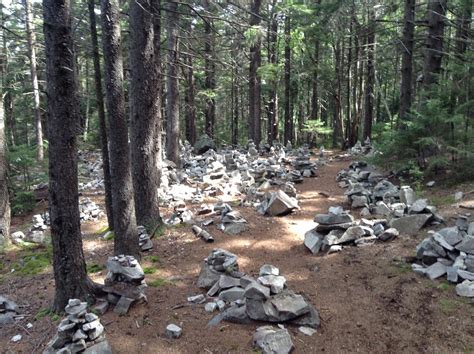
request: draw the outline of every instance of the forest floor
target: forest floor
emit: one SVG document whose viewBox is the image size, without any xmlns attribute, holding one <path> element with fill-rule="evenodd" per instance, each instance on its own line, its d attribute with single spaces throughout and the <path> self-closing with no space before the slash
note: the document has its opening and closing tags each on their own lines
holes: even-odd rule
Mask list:
<svg viewBox="0 0 474 354">
<path fill-rule="evenodd" d="M 441 352 L 474 353 L 474 302 L 456 296 L 453 286 L 443 281 L 432 281 L 414 273 L 404 259 L 414 256 L 416 246 L 429 230 L 423 229 L 416 237 L 400 237 L 393 241 L 360 248 L 348 247 L 339 253 L 323 256 L 312 255 L 303 245 L 304 233 L 314 226 L 313 219 L 316 213 L 326 213 L 330 206 L 344 205 L 344 196 L 335 179 L 337 172 L 349 165 L 349 160 L 336 160 L 319 169 L 319 177 L 306 179 L 297 186 L 300 210 L 281 218 L 262 217 L 250 208 L 237 208 L 249 222 L 250 230 L 237 236 L 230 236 L 212 227 L 208 228 L 216 241 L 209 244 L 194 236 L 189 226 L 168 228 L 160 238 L 154 241 L 156 247 L 143 258 L 142 265 L 155 273 L 145 276 L 150 286 L 147 290 L 148 304 L 135 305 L 127 315 L 119 317 L 111 310 L 101 317 L 109 341 L 115 353 L 207 353 L 252 352 L 251 339 L 258 324 L 241 325 L 223 322 L 216 327 L 208 329 L 205 324 L 215 315 L 205 312 L 203 305 L 187 305 L 187 296 L 203 293 L 195 284 L 202 260 L 215 248 L 223 248 L 237 255 L 240 269 L 252 275 L 258 274 L 261 264 L 271 264 L 277 266 L 285 277 L 289 288 L 304 295 L 321 313 L 321 328 L 311 337 L 303 335 L 294 327 L 289 328 L 295 347 L 295 353 L 336 352 L 387 353 L 410 352 L 426 353 Z M 51 266 L 39 275 L 21 276 L 9 272 L 10 267 L 21 256 L 21 252 L 10 252 L 4 258 L 0 292 L 18 303 L 26 316 L 18 325 L 0 329 L 0 352 L 11 353 L 41 352 L 48 341 L 54 335 L 59 319 L 43 310 L 50 306 L 55 291 Z M 103 265 L 113 250 L 113 241 L 100 240 L 98 231 L 105 225 L 84 224 L 84 251 L 88 265 Z M 168 323 L 174 323 L 183 327 L 183 334 L 179 339 L 169 340 L 163 334 Z M 448 205 L 439 209 L 450 226 L 454 221 L 450 218 L 460 210 Z M 441 199 L 446 197 L 450 192 L 435 189 L 431 196 Z M 90 274 L 99 283 L 105 275 L 105 270 Z M 22 334 L 23 340 L 13 344 L 9 339 L 16 334 Z M 33 323 L 33 328 L 27 329 L 27 322 Z M 15 226 L 25 220 L 14 220 Z M 327 192 L 329 199 L 318 193 Z"/>
</svg>

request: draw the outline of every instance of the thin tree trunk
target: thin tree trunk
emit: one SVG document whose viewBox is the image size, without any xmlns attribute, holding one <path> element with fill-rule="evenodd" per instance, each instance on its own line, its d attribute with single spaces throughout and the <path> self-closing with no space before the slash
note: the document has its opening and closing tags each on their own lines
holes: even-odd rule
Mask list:
<svg viewBox="0 0 474 354">
<path fill-rule="evenodd" d="M 30 69 L 32 86 L 33 90 L 35 123 L 36 143 L 36 150 L 37 152 L 36 157 L 38 161 L 42 161 L 44 159 L 43 136 L 40 107 L 40 96 L 36 65 L 36 35 L 34 31 L 33 16 L 31 6 L 31 0 L 23 0 L 25 8 L 27 41 L 30 60 Z"/>
<path fill-rule="evenodd" d="M 364 121 L 363 140 L 366 140 L 367 138 L 371 138 L 372 133 L 372 129 L 374 108 L 374 96 L 375 74 L 375 14 L 373 9 L 369 9 L 368 21 L 367 44 L 366 50 L 367 52 L 367 77 L 365 91 L 365 112 Z"/>
<path fill-rule="evenodd" d="M 167 158 L 179 165 L 179 132 L 179 90 L 178 75 L 179 55 L 178 32 L 179 21 L 178 4 L 175 2 L 168 2 L 167 28 L 168 40 L 167 65 L 167 112 L 166 129 L 167 127 L 166 142 L 167 147 L 166 152 Z"/>
<path fill-rule="evenodd" d="M 284 28 L 285 36 L 285 65 L 284 69 L 285 95 L 285 105 L 284 109 L 285 113 L 284 130 L 284 143 L 285 145 L 288 141 L 292 141 L 292 127 L 291 104 L 291 56 L 290 37 L 291 29 L 290 14 L 287 14 L 285 21 L 285 30 Z"/>
<path fill-rule="evenodd" d="M 205 83 L 204 87 L 207 92 L 206 100 L 205 119 L 205 133 L 212 138 L 214 138 L 215 118 L 215 103 L 214 94 L 216 86 L 215 75 L 215 64 L 213 59 L 214 53 L 214 36 L 212 32 L 212 27 L 213 23 L 212 19 L 208 18 L 204 25 L 205 35 L 205 44 L 204 48 L 205 64 Z M 211 11 L 209 0 L 203 0 L 202 5 L 207 12 Z"/>
<path fill-rule="evenodd" d="M 58 312 L 63 310 L 69 299 L 74 298 L 89 300 L 93 298 L 97 290 L 96 286 L 87 276 L 85 259 L 83 253 L 79 214 L 78 197 L 77 158 L 77 136 L 80 130 L 79 102 L 73 48 L 71 20 L 72 17 L 70 3 L 52 0 L 43 0 L 47 85 L 47 101 L 49 149 L 49 204 L 51 223 L 51 232 L 53 248 L 53 263 L 55 283 L 55 296 L 53 309 Z"/>
<path fill-rule="evenodd" d="M 0 89 L 0 251 L 9 243 L 10 235 L 10 224 L 11 216 L 10 211 L 9 196 L 7 178 L 6 144 L 4 111 L 3 104 L 3 93 Z M 3 68 L 1 68 L 3 77 Z M 2 84 L 4 79 L 2 76 Z"/>
<path fill-rule="evenodd" d="M 138 224 L 145 226 L 150 230 L 162 222 L 159 210 L 159 199 L 158 190 L 161 172 L 157 163 L 158 157 L 161 153 L 161 142 L 158 138 L 161 134 L 161 109 L 160 45 L 160 15 L 159 4 L 149 0 L 132 0 L 130 4 L 130 65 L 131 85 L 130 89 L 131 107 L 131 141 L 132 171 L 136 217 Z"/>
<path fill-rule="evenodd" d="M 250 48 L 249 84 L 249 105 L 248 128 L 248 138 L 253 140 L 258 147 L 261 139 L 261 113 L 260 109 L 261 101 L 261 80 L 258 74 L 258 69 L 261 64 L 261 43 L 258 37 Z M 260 23 L 260 14 L 261 0 L 253 0 L 251 7 L 251 16 L 249 22 L 250 26 L 258 26 Z"/>
<path fill-rule="evenodd" d="M 185 113 L 186 131 L 185 133 L 187 141 L 188 141 L 193 147 L 196 141 L 196 115 L 195 92 L 195 80 L 194 75 L 193 60 L 192 55 L 185 54 L 184 58 L 186 66 L 183 69 L 186 82 L 185 105 L 186 115 Z M 186 29 L 188 33 L 188 36 L 192 36 L 192 21 L 187 21 Z"/>
<path fill-rule="evenodd" d="M 121 52 L 121 38 L 119 22 L 119 13 L 118 0 L 101 0 L 101 13 L 103 40 L 105 88 L 107 109 L 109 120 L 109 131 L 110 164 L 112 195 L 114 218 L 114 254 L 121 254 L 132 255 L 139 258 L 138 237 L 134 206 L 134 200 L 130 162 L 130 152 L 128 140 L 128 131 L 124 100 L 123 81 L 123 64 Z"/>
<path fill-rule="evenodd" d="M 441 72 L 441 67 L 443 55 L 443 39 L 445 24 L 445 18 L 447 7 L 447 0 L 429 0 L 428 5 L 428 15 L 427 13 L 428 30 L 425 47 L 425 53 L 423 85 L 427 90 L 432 84 L 437 83 L 437 77 Z"/>
<path fill-rule="evenodd" d="M 104 178 L 106 211 L 109 230 L 113 231 L 114 227 L 113 206 L 111 185 L 110 164 L 107 131 L 107 125 L 104 106 L 104 97 L 102 87 L 102 75 L 100 65 L 99 47 L 98 44 L 95 8 L 95 0 L 88 0 L 88 6 L 90 25 L 92 53 L 94 68 L 95 93 L 96 99 L 96 105 L 98 113 L 99 127 L 99 133 L 101 149 L 101 154 L 103 163 L 102 166 Z"/>
<path fill-rule="evenodd" d="M 90 113 L 90 104 L 89 83 L 89 61 L 87 57 L 86 59 L 85 80 L 86 80 L 85 87 L 85 91 L 84 93 L 86 101 L 85 116 L 84 122 L 83 141 L 87 143 L 89 125 Z"/>
<path fill-rule="evenodd" d="M 278 125 L 276 125 L 277 115 L 277 108 L 276 104 L 277 100 L 277 78 L 272 78 L 269 89 L 267 107 L 267 140 L 270 145 L 277 139 L 278 131 Z M 277 1 L 273 0 L 271 7 L 271 21 L 269 21 L 267 38 L 268 42 L 268 63 L 272 65 L 277 65 L 277 43 L 278 25 L 276 7 Z"/>
<path fill-rule="evenodd" d="M 411 107 L 412 101 L 412 95 L 413 59 L 414 38 L 415 18 L 415 10 L 416 0 L 405 0 L 404 24 L 402 44 L 402 59 L 401 78 L 400 95 L 399 118 L 400 121 L 405 121 L 408 117 L 408 113 Z"/>
</svg>

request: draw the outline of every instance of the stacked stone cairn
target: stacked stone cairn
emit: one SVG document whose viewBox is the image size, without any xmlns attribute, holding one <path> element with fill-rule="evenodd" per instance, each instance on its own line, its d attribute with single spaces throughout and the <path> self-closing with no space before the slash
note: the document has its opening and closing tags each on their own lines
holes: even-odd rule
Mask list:
<svg viewBox="0 0 474 354">
<path fill-rule="evenodd" d="M 151 250 L 153 247 L 153 243 L 145 227 L 141 225 L 137 227 L 139 235 L 139 246 L 141 251 L 143 252 Z"/>
<path fill-rule="evenodd" d="M 455 226 L 444 228 L 438 231 L 430 231 L 428 236 L 417 246 L 416 251 L 417 263 L 412 264 L 412 268 L 415 272 L 426 276 L 432 280 L 446 276 L 449 282 L 456 284 L 456 293 L 460 296 L 474 298 L 474 222 L 468 223 L 467 216 L 462 216 L 458 218 Z"/>
<path fill-rule="evenodd" d="M 45 234 L 43 233 L 47 230 L 48 226 L 47 222 L 49 221 L 49 214 L 46 215 L 38 214 L 32 216 L 32 222 L 33 224 L 28 233 L 25 239 L 26 241 L 40 244 L 44 243 L 45 239 Z"/>
<path fill-rule="evenodd" d="M 65 309 L 67 316 L 62 320 L 58 326 L 57 332 L 53 339 L 48 344 L 43 354 L 57 354 L 80 353 L 91 354 L 95 353 L 106 354 L 112 353 L 111 348 L 105 337 L 104 328 L 100 321 L 99 317 L 93 313 L 87 311 L 87 302 L 82 302 L 78 299 L 70 299 Z"/>
<path fill-rule="evenodd" d="M 214 249 L 204 262 L 197 283 L 199 287 L 208 290 L 206 295 L 199 295 L 188 298 L 188 301 L 195 303 L 203 303 L 207 301 L 204 308 L 208 312 L 221 311 L 209 322 L 208 326 L 215 326 L 223 320 L 235 323 L 247 324 L 259 321 L 316 328 L 320 327 L 320 319 L 317 310 L 301 295 L 295 293 L 287 288 L 286 278 L 280 274 L 279 269 L 272 265 L 263 265 L 260 269 L 257 279 L 240 272 L 238 267 L 237 256 L 223 249 Z"/>
<path fill-rule="evenodd" d="M 257 212 L 262 215 L 277 216 L 282 216 L 286 215 L 299 208 L 297 199 L 291 197 L 281 190 L 278 190 L 274 192 L 269 192 L 265 194 L 265 198 L 261 203 L 257 205 Z"/>
<path fill-rule="evenodd" d="M 437 225 L 444 222 L 443 218 L 438 214 L 436 208 L 428 204 L 426 199 L 417 199 L 415 194 L 411 187 L 407 186 L 398 187 L 394 185 L 372 167 L 363 162 L 359 161 L 351 164 L 348 170 L 341 170 L 338 174 L 336 178 L 342 188 L 347 188 L 345 194 L 353 209 L 361 208 L 360 215 L 365 218 L 373 216 L 383 217 L 389 219 L 389 226 L 397 229 L 401 234 L 410 235 L 416 234 L 420 229 L 426 225 Z"/>
<path fill-rule="evenodd" d="M 320 253 L 331 253 L 341 251 L 345 245 L 355 245 L 360 247 L 372 244 L 378 240 L 383 241 L 388 241 L 392 240 L 399 235 L 398 231 L 393 228 L 387 228 L 387 220 L 383 219 L 377 219 L 369 220 L 367 219 L 355 220 L 353 216 L 340 207 L 330 207 L 328 214 L 317 214 L 314 220 L 317 224 L 315 228 L 305 233 L 304 245 L 314 254 Z"/>
<path fill-rule="evenodd" d="M 105 215 L 104 214 L 104 213 L 96 203 L 90 200 L 90 198 L 81 198 L 79 202 L 79 206 L 80 216 L 81 221 L 97 220 Z"/>
<path fill-rule="evenodd" d="M 140 302 L 148 302 L 145 293 L 146 285 L 144 272 L 137 260 L 133 256 L 123 255 L 109 257 L 106 265 L 108 272 L 104 282 L 104 286 L 103 290 L 108 293 L 107 298 L 108 302 L 115 305 L 114 312 L 120 315 L 126 314 L 132 304 Z"/>
</svg>

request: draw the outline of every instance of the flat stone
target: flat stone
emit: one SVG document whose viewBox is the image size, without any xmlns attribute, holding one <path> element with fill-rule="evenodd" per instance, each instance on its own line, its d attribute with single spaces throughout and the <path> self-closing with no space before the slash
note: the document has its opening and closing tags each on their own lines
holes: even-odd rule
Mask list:
<svg viewBox="0 0 474 354">
<path fill-rule="evenodd" d="M 20 341 L 22 339 L 22 335 L 18 334 L 14 336 L 11 339 L 11 341 L 15 343 Z"/>
<path fill-rule="evenodd" d="M 214 270 L 205 262 L 201 265 L 201 269 L 197 282 L 197 286 L 200 288 L 209 289 L 217 282 L 218 282 L 221 275 L 222 274 Z"/>
<path fill-rule="evenodd" d="M 178 338 L 181 336 L 182 332 L 182 328 L 174 324 L 170 324 L 166 327 L 165 334 L 168 338 Z"/>
<path fill-rule="evenodd" d="M 312 229 L 305 233 L 304 238 L 304 244 L 312 253 L 313 254 L 317 254 L 320 250 L 323 243 L 324 237 L 324 235 L 317 232 L 316 230 Z"/>
<path fill-rule="evenodd" d="M 279 190 L 272 193 L 265 211 L 265 214 L 272 216 L 282 216 L 291 213 L 293 210 L 298 208 L 297 201 L 293 198 L 289 197 L 285 192 Z"/>
<path fill-rule="evenodd" d="M 197 304 L 201 304 L 205 302 L 206 301 L 206 297 L 202 294 L 198 294 L 200 295 L 191 296 L 187 298 L 187 301 L 191 303 Z"/>
<path fill-rule="evenodd" d="M 245 288 L 244 295 L 245 298 L 260 300 L 265 300 L 270 297 L 270 289 L 267 287 L 260 284 L 256 282 L 252 282 Z"/>
<path fill-rule="evenodd" d="M 119 274 L 124 277 L 131 282 L 139 283 L 143 280 L 145 276 L 142 268 L 134 258 L 129 256 L 124 257 L 123 265 L 122 263 L 114 257 L 109 257 L 107 261 L 106 266 L 108 271 L 114 274 Z"/>
<path fill-rule="evenodd" d="M 465 271 L 467 270 L 458 269 L 457 272 L 460 277 L 465 280 L 467 280 L 474 281 L 474 274 L 473 272 Z"/>
<path fill-rule="evenodd" d="M 84 354 L 112 354 L 112 350 L 107 340 L 103 340 L 87 348 L 83 353 Z"/>
<path fill-rule="evenodd" d="M 265 326 L 263 327 L 259 327 L 253 337 L 253 346 L 261 350 L 263 354 L 286 354 L 291 352 L 294 346 L 289 333 L 287 329 L 275 328 L 271 326 Z"/>
<path fill-rule="evenodd" d="M 290 323 L 297 326 L 301 326 L 310 327 L 315 329 L 320 327 L 321 323 L 320 320 L 320 316 L 317 310 L 310 304 L 308 304 L 309 308 L 309 312 L 305 314 L 290 321 L 288 322 Z"/>
<path fill-rule="evenodd" d="M 415 214 L 396 219 L 392 219 L 390 222 L 390 226 L 396 228 L 401 234 L 410 235 L 415 235 L 426 223 L 431 217 L 431 214 Z"/>
<path fill-rule="evenodd" d="M 353 221 L 349 223 L 333 224 L 329 225 L 321 224 L 317 224 L 317 225 L 314 230 L 318 232 L 327 233 L 328 231 L 335 230 L 345 230 L 354 225 Z"/>
<path fill-rule="evenodd" d="M 82 352 L 85 348 L 86 350 L 86 343 L 84 339 L 80 339 L 76 341 L 75 341 L 67 346 L 67 348 L 72 352 L 70 353 L 75 353 Z"/>
<path fill-rule="evenodd" d="M 98 319 L 98 316 L 93 313 L 86 313 L 85 318 L 86 321 L 88 322 L 92 322 Z"/>
<path fill-rule="evenodd" d="M 234 287 L 240 286 L 240 279 L 225 275 L 221 275 L 219 279 L 219 288 L 222 289 L 226 289 Z"/>
<path fill-rule="evenodd" d="M 432 265 L 427 268 L 426 268 L 425 272 L 426 276 L 427 276 L 432 280 L 433 280 L 438 278 L 447 273 L 447 267 L 441 263 L 437 262 Z"/>
<path fill-rule="evenodd" d="M 135 300 L 130 298 L 124 297 L 126 296 L 121 296 L 119 300 L 114 308 L 114 312 L 120 315 L 123 315 L 127 313 L 131 305 Z"/>
<path fill-rule="evenodd" d="M 301 295 L 298 295 L 291 292 L 286 292 L 274 296 L 274 297 L 269 300 L 275 308 L 278 313 L 278 316 L 281 321 L 291 320 L 309 312 L 310 310 L 309 305 Z"/>
<path fill-rule="evenodd" d="M 421 213 L 425 210 L 428 205 L 427 200 L 425 199 L 419 199 L 415 201 L 409 210 L 409 214 L 416 214 Z"/>
<path fill-rule="evenodd" d="M 404 203 L 409 207 L 415 202 L 416 198 L 415 192 L 413 190 L 410 186 L 401 186 L 400 189 L 400 195 L 399 193 L 400 198 L 400 202 Z"/>
<path fill-rule="evenodd" d="M 210 303 L 206 303 L 205 307 L 204 307 L 206 312 L 212 313 L 213 312 L 217 309 L 217 303 L 213 302 L 208 302 Z"/>
<path fill-rule="evenodd" d="M 459 279 L 457 271 L 457 268 L 450 266 L 448 267 L 447 268 L 447 280 L 452 283 L 458 283 L 458 279 Z"/>
<path fill-rule="evenodd" d="M 239 222 L 235 222 L 233 223 L 229 223 L 225 224 L 224 228 L 224 232 L 231 235 L 237 235 L 248 230 L 248 225 L 247 223 Z"/>
<path fill-rule="evenodd" d="M 243 299 L 244 295 L 244 289 L 239 287 L 234 287 L 220 292 L 219 297 L 219 299 L 229 303 L 238 300 Z"/>
<path fill-rule="evenodd" d="M 307 336 L 311 336 L 317 332 L 316 330 L 310 327 L 302 326 L 301 325 L 298 329 L 299 332 Z"/>
<path fill-rule="evenodd" d="M 383 233 L 378 236 L 377 236 L 379 240 L 384 241 L 391 241 L 397 237 L 399 236 L 399 231 L 395 228 L 390 228 L 386 230 Z"/>
<path fill-rule="evenodd" d="M 0 326 L 2 326 L 12 324 L 15 322 L 14 317 L 14 312 L 8 312 L 4 313 L 0 313 Z"/>
<path fill-rule="evenodd" d="M 233 323 L 244 324 L 248 324 L 252 322 L 251 318 L 248 315 L 246 311 L 246 306 L 236 306 L 234 305 L 227 309 L 222 313 L 222 318 L 226 321 Z"/>
<path fill-rule="evenodd" d="M 444 241 L 448 243 L 449 245 L 454 246 L 459 243 L 463 240 L 463 238 L 461 233 L 457 227 L 448 227 L 442 229 L 437 232 L 441 237 L 443 237 Z"/>
<path fill-rule="evenodd" d="M 276 275 L 276 276 L 280 275 L 280 273 L 279 268 L 276 267 L 272 265 L 266 264 L 265 264 L 260 268 L 259 273 L 260 276 L 271 275 Z"/>
<path fill-rule="evenodd" d="M 368 203 L 368 200 L 366 196 L 360 196 L 354 195 L 350 198 L 352 198 L 352 201 L 351 208 L 356 209 L 354 208 L 359 208 L 366 207 Z"/>
<path fill-rule="evenodd" d="M 362 247 L 374 244 L 377 239 L 378 238 L 374 235 L 370 236 L 362 237 L 360 238 L 355 240 L 354 242 L 357 247 Z"/>
<path fill-rule="evenodd" d="M 17 304 L 13 301 L 1 295 L 0 296 L 0 309 L 4 309 L 6 311 L 11 311 L 17 313 L 19 313 L 19 309 Z"/>
<path fill-rule="evenodd" d="M 456 292 L 458 296 L 467 297 L 474 297 L 474 281 L 464 280 L 464 281 L 456 286 Z"/>
<path fill-rule="evenodd" d="M 102 315 L 106 313 L 109 307 L 109 305 L 108 301 L 98 301 L 94 306 L 93 308 L 94 312 L 99 313 L 97 314 Z"/>
<path fill-rule="evenodd" d="M 353 216 L 347 213 L 339 214 L 334 214 L 328 213 L 330 214 L 317 214 L 313 220 L 319 224 L 326 225 L 343 224 L 348 223 L 352 223 L 354 220 Z"/>
<path fill-rule="evenodd" d="M 442 235 L 436 232 L 435 232 L 433 236 L 433 239 L 442 247 L 449 251 L 453 251 L 454 249 L 454 247 L 447 242 L 446 241 Z"/>
<path fill-rule="evenodd" d="M 286 283 L 286 278 L 282 276 L 268 275 L 264 276 L 262 276 L 257 279 L 259 283 L 265 286 L 270 287 L 272 293 L 275 294 L 282 292 L 285 287 Z"/>
<path fill-rule="evenodd" d="M 88 338 L 87 334 L 81 329 L 77 329 L 72 338 L 72 339 L 74 342 L 79 340 Z"/>
<path fill-rule="evenodd" d="M 338 240 L 333 244 L 342 244 L 354 241 L 362 237 L 366 234 L 366 230 L 364 230 L 364 228 L 360 226 L 353 226 L 349 228 L 348 228 Z"/>
<path fill-rule="evenodd" d="M 455 246 L 456 249 L 463 252 L 471 254 L 474 254 L 474 236 L 466 236 L 460 243 Z"/>
<path fill-rule="evenodd" d="M 65 308 L 65 312 L 70 315 L 76 315 L 87 310 L 87 302 L 82 302 L 78 305 L 75 305 L 71 306 L 68 304 Z"/>
</svg>

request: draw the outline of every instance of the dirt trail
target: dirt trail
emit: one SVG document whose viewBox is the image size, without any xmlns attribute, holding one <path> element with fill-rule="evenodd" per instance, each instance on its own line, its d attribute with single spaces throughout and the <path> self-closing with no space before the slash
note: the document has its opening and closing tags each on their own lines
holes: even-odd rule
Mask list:
<svg viewBox="0 0 474 354">
<path fill-rule="evenodd" d="M 262 217 L 249 207 L 239 209 L 249 222 L 250 230 L 238 236 L 229 236 L 211 227 L 210 231 L 216 241 L 212 244 L 207 244 L 193 236 L 188 227 L 172 229 L 158 241 L 152 255 L 159 256 L 158 272 L 147 276 L 147 280 L 174 277 L 174 282 L 147 289 L 149 304 L 134 307 L 127 316 L 117 317 L 111 310 L 101 318 L 106 327 L 108 338 L 115 353 L 206 353 L 251 352 L 251 339 L 257 324 L 243 325 L 223 323 L 212 329 L 204 328 L 213 315 L 204 311 L 203 305 L 187 306 L 186 297 L 203 292 L 194 285 L 200 268 L 200 262 L 215 248 L 224 248 L 238 255 L 241 270 L 252 275 L 257 274 L 260 266 L 266 263 L 277 266 L 288 281 L 288 287 L 298 293 L 304 294 L 320 312 L 322 326 L 312 338 L 299 333 L 296 327 L 290 327 L 296 353 L 335 352 L 389 353 L 402 352 L 469 352 L 474 350 L 474 306 L 455 296 L 452 286 L 437 287 L 440 283 L 430 281 L 414 274 L 406 264 L 396 261 L 412 254 L 422 234 L 415 238 L 400 238 L 390 243 L 382 243 L 362 248 L 346 248 L 340 253 L 322 257 L 311 255 L 303 245 L 303 234 L 313 226 L 314 214 L 327 212 L 328 207 L 344 203 L 343 191 L 335 181 L 336 172 L 348 165 L 349 161 L 335 161 L 320 169 L 319 178 L 307 179 L 297 187 L 301 210 L 282 218 Z M 8 343 L 8 338 L 20 330 L 8 330 L 7 338 L 0 334 L 0 343 L 7 352 L 30 352 L 42 336 L 54 330 L 54 325 L 48 317 L 35 323 L 30 338 L 17 345 Z M 25 285 L 12 298 L 21 302 L 21 295 L 32 297 L 35 291 L 32 285 L 41 289 L 45 296 L 32 305 L 32 310 L 47 306 L 52 297 L 52 280 L 50 275 L 42 275 L 43 279 L 34 279 L 28 284 L 21 279 L 16 286 Z M 104 262 L 111 248 L 111 243 L 91 241 L 84 245 L 89 261 Z M 163 337 L 164 328 L 169 322 L 183 326 L 183 336 L 175 341 Z M 0 293 L 6 292 L 4 283 L 0 288 Z M 328 199 L 317 192 L 326 192 Z M 185 306 L 174 309 L 178 305 Z"/>
</svg>

